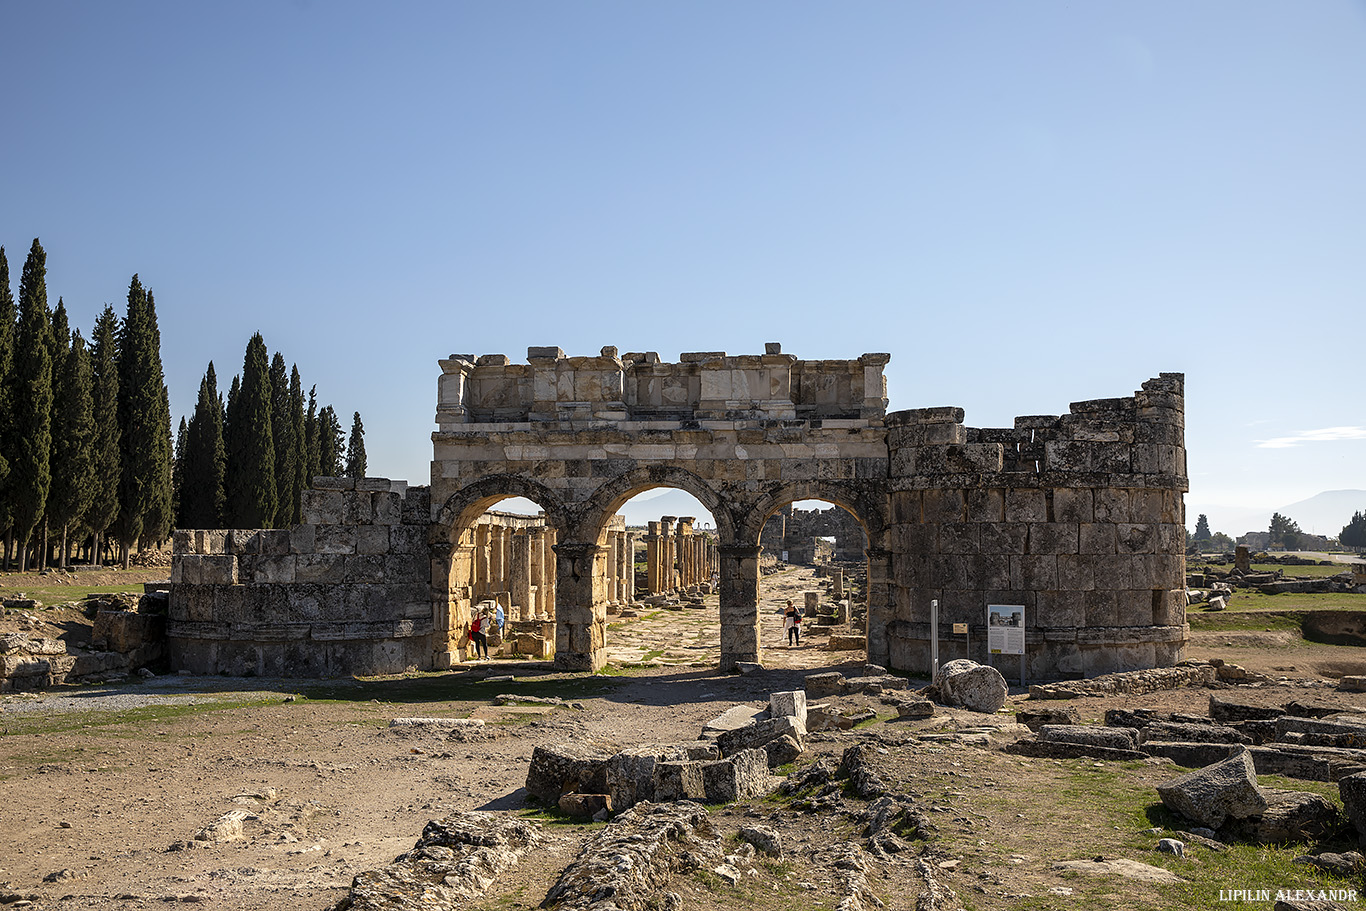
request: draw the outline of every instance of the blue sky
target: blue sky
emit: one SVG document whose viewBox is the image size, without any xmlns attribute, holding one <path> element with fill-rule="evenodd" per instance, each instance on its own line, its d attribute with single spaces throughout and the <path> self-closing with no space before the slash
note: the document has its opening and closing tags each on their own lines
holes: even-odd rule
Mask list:
<svg viewBox="0 0 1366 911">
<path fill-rule="evenodd" d="M 1327 489 L 1366 488 L 1366 402 L 1362 308 L 1366 274 L 1366 3 L 823 3 L 26 3 L 1 2 L 5 139 L 0 145 L 0 234 L 15 280 L 34 235 L 48 250 L 49 288 L 86 333 L 106 301 L 121 309 L 134 271 L 155 291 L 174 415 L 188 414 L 208 360 L 227 384 L 255 330 L 345 416 L 362 411 L 372 473 L 426 482 L 439 358 L 454 352 L 524 354 L 534 344 L 587 355 L 610 343 L 624 350 L 760 352 L 768 340 L 805 359 L 887 351 L 890 408 L 961 405 L 971 426 L 1005 426 L 1018 414 L 1060 413 L 1074 400 L 1127 395 L 1160 371 L 1186 372 L 1191 514 L 1285 504 Z"/>
</svg>

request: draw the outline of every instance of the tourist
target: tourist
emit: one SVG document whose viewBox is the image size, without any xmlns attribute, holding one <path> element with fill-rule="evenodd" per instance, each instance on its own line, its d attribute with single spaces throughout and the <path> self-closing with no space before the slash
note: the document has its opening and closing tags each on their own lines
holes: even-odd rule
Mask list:
<svg viewBox="0 0 1366 911">
<path fill-rule="evenodd" d="M 784 626 L 787 632 L 788 647 L 795 645 L 800 646 L 800 629 L 801 617 L 792 600 L 787 600 L 784 615 Z"/>
<path fill-rule="evenodd" d="M 484 628 L 488 620 L 486 612 L 480 612 L 475 615 L 470 626 L 470 637 L 475 647 L 475 658 L 479 660 L 482 652 L 482 659 L 488 661 L 487 637 Z"/>
</svg>

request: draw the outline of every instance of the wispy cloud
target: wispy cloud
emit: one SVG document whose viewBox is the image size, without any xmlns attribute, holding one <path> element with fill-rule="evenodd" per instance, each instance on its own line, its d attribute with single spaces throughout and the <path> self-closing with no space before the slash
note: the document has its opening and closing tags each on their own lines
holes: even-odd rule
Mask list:
<svg viewBox="0 0 1366 911">
<path fill-rule="evenodd" d="M 1344 426 L 1301 431 L 1291 436 L 1256 441 L 1257 448 L 1291 448 L 1307 442 L 1318 442 L 1366 439 L 1366 427 L 1356 426 Z"/>
</svg>

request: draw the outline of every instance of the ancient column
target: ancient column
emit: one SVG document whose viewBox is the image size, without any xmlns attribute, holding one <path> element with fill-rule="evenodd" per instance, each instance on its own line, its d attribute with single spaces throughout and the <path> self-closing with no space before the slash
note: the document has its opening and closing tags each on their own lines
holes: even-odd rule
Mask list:
<svg viewBox="0 0 1366 911">
<path fill-rule="evenodd" d="M 618 569 L 618 553 L 616 547 L 616 532 L 608 530 L 606 537 L 606 543 L 603 548 L 604 556 L 604 600 L 607 610 L 615 610 L 618 605 L 616 597 L 616 576 Z"/>
<path fill-rule="evenodd" d="M 554 545 L 557 568 L 555 654 L 554 662 L 556 669 L 598 671 L 605 661 L 605 643 L 606 609 L 601 582 L 604 578 L 606 549 L 593 543 L 579 542 L 562 542 Z"/>
<path fill-rule="evenodd" d="M 552 528 L 547 528 L 544 539 L 544 562 L 543 589 L 541 601 L 543 606 L 538 618 L 548 622 L 554 621 L 556 617 L 557 591 L 558 585 L 558 561 L 555 557 L 553 549 L 558 540 L 558 532 Z"/>
<path fill-rule="evenodd" d="M 734 671 L 738 662 L 760 662 L 761 652 L 758 610 L 759 594 L 759 546 L 735 545 L 723 545 L 718 548 L 720 560 L 720 629 L 721 646 L 720 669 L 725 672 Z"/>
<path fill-rule="evenodd" d="M 633 603 L 636 599 L 635 585 L 636 579 L 635 563 L 636 559 L 636 541 L 639 533 L 627 532 L 624 535 L 624 542 L 626 558 L 626 573 L 624 585 L 623 600 L 626 604 Z"/>
<path fill-rule="evenodd" d="M 870 546 L 866 551 L 867 559 L 867 609 L 866 646 L 868 663 L 889 667 L 890 649 L 887 632 L 894 619 L 895 607 L 892 580 L 892 553 L 888 549 Z"/>
<path fill-rule="evenodd" d="M 529 565 L 529 574 L 531 590 L 523 619 L 528 620 L 535 619 L 544 612 L 544 561 L 545 529 L 540 527 L 529 529 L 528 535 Z"/>
<path fill-rule="evenodd" d="M 436 635 L 433 636 L 434 666 L 439 669 L 449 669 L 459 661 L 458 644 L 461 607 L 456 590 L 462 580 L 459 550 L 446 541 L 430 544 L 430 573 L 434 628 Z"/>
<path fill-rule="evenodd" d="M 673 591 L 677 586 L 676 558 L 674 524 L 676 517 L 670 516 L 662 516 L 660 520 L 661 546 L 661 565 L 662 569 L 661 586 L 662 591 Z"/>
<path fill-rule="evenodd" d="M 510 566 L 512 601 L 513 607 L 507 618 L 508 621 L 529 619 L 532 607 L 531 600 L 530 537 L 526 529 L 518 529 L 511 539 L 511 557 Z"/>
<path fill-rule="evenodd" d="M 490 589 L 491 557 L 490 541 L 491 537 L 490 525 L 481 523 L 475 526 L 474 533 L 474 554 L 473 575 L 474 583 L 473 600 L 481 600 L 488 596 Z"/>
<path fill-rule="evenodd" d="M 677 544 L 676 550 L 677 554 L 676 561 L 679 567 L 679 587 L 685 589 L 693 584 L 691 558 L 693 517 L 680 517 L 678 521 L 676 538 Z"/>
<path fill-rule="evenodd" d="M 661 546 L 660 523 L 656 521 L 647 522 L 648 533 L 645 538 L 647 550 L 647 594 L 651 595 L 658 594 L 661 590 Z"/>
<path fill-rule="evenodd" d="M 487 596 L 491 599 L 495 593 L 506 590 L 506 565 L 504 561 L 506 553 L 503 540 L 506 529 L 501 525 L 493 524 L 490 528 L 490 552 L 489 563 L 490 567 L 489 588 Z"/>
</svg>

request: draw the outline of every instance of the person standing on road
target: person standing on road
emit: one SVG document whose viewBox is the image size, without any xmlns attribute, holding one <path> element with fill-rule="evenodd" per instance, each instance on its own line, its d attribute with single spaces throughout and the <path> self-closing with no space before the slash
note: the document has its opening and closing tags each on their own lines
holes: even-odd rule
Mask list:
<svg viewBox="0 0 1366 911">
<path fill-rule="evenodd" d="M 788 647 L 795 645 L 800 646 L 800 628 L 801 618 L 792 601 L 788 599 L 784 613 L 784 626 L 787 632 Z"/>
</svg>

